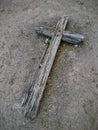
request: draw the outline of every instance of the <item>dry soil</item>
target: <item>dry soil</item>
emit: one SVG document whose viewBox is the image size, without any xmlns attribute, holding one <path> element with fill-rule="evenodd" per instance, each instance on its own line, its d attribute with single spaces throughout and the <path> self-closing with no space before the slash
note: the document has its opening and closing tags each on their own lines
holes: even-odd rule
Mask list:
<svg viewBox="0 0 98 130">
<path fill-rule="evenodd" d="M 98 0 L 35 0 L 0 0 L 0 130 L 98 130 Z M 27 89 L 29 86 L 35 71 L 35 69 L 46 46 L 43 42 L 45 39 L 41 37 L 38 37 L 34 30 L 34 26 L 37 25 L 42 24 L 50 26 L 55 26 L 58 18 L 63 15 L 69 15 L 69 22 L 67 30 L 85 35 L 85 40 L 83 44 L 77 48 L 65 43 L 61 43 L 50 75 L 47 83 L 45 92 L 43 96 L 38 114 L 35 120 L 32 121 L 23 117 L 23 109 L 20 105 L 21 99 L 25 89 Z"/>
</svg>

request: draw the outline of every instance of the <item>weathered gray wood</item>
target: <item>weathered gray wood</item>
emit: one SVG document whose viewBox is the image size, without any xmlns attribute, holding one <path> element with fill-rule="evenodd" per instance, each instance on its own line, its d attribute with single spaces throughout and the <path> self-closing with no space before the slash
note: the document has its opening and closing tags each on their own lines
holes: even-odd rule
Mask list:
<svg viewBox="0 0 98 130">
<path fill-rule="evenodd" d="M 32 82 L 28 89 L 26 90 L 24 94 L 22 99 L 21 104 L 23 106 L 27 104 L 28 101 L 29 103 L 31 93 L 33 92 L 34 84 L 35 86 L 35 81 L 36 81 L 39 74 L 41 67 L 42 62 L 43 64 L 43 60 L 49 46 L 49 45 L 48 43 L 43 54 L 37 67 L 36 68 L 35 74 L 34 74 Z"/>
<path fill-rule="evenodd" d="M 83 42 L 84 38 L 84 36 L 80 34 L 68 32 L 69 31 L 63 31 L 62 36 L 63 34 L 62 38 L 62 42 L 63 40 L 66 44 L 66 42 L 74 45 L 77 44 L 81 44 L 79 43 Z M 37 26 L 34 28 L 37 33 L 44 36 L 51 38 L 53 36 L 54 30 L 54 29 L 49 27 L 43 26 Z"/>
<path fill-rule="evenodd" d="M 52 67 L 56 54 L 57 51 L 62 37 L 62 33 L 66 26 L 68 21 L 68 17 L 67 16 L 63 16 L 65 17 L 62 17 L 60 21 L 58 23 L 56 29 L 54 33 L 54 35 L 52 39 L 51 43 L 43 60 L 42 66 L 40 70 L 39 75 L 38 75 L 34 86 L 33 91 L 30 98 L 28 102 L 25 110 L 25 114 L 30 117 L 33 118 L 36 116 L 38 108 L 39 108 L 40 101 L 42 97 L 48 77 Z"/>
<path fill-rule="evenodd" d="M 35 87 L 34 85 L 33 88 L 32 92 L 29 96 L 28 103 L 27 101 L 25 112 L 24 110 L 24 115 L 28 117 L 29 116 L 31 115 L 29 114 L 31 110 L 30 109 L 31 105 L 31 101 L 35 92 L 38 88 L 39 87 L 35 85 L 36 84 L 37 84 L 37 82 L 39 79 L 42 79 L 38 76 L 42 75 L 43 69 L 43 67 L 42 67 L 41 67 L 38 73 L 39 73 L 36 78 L 36 82 L 35 84 L 34 83 Z M 45 63 L 44 62 L 45 56 L 46 58 L 49 52 L 49 49 L 51 50 L 51 48 L 49 48 L 48 51 L 46 52 L 44 57 L 42 59 L 44 60 L 41 60 L 39 64 L 42 64 L 40 65 L 44 66 Z M 56 33 L 59 22 L 58 22 L 55 33 Z M 55 34 L 54 33 L 54 35 L 55 35 Z"/>
</svg>

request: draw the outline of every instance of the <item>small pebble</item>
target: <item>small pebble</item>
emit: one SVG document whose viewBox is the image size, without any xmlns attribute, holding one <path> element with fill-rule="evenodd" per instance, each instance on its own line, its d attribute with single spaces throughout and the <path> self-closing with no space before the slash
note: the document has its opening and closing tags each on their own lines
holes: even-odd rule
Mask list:
<svg viewBox="0 0 98 130">
<path fill-rule="evenodd" d="M 45 41 L 45 44 L 49 43 L 48 42 L 48 37 Z"/>
<path fill-rule="evenodd" d="M 78 47 L 78 45 L 74 45 L 74 47 Z"/>
</svg>

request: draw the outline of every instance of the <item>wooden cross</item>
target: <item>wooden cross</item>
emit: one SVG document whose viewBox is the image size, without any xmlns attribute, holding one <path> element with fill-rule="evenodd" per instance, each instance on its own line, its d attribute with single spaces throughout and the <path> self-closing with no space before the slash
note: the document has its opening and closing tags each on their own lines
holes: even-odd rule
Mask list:
<svg viewBox="0 0 98 130">
<path fill-rule="evenodd" d="M 25 105 L 25 111 L 24 113 L 26 117 L 29 117 L 33 119 L 35 118 L 38 110 L 41 99 L 46 85 L 47 80 L 53 64 L 56 54 L 62 38 L 62 31 L 63 33 L 67 25 L 68 20 L 68 16 L 63 16 L 58 22 L 56 28 L 52 37 L 51 44 L 48 45 L 46 50 L 44 54 L 41 59 L 40 63 L 37 68 L 33 81 L 29 89 L 30 90 L 26 92 L 22 101 L 22 105 Z"/>
</svg>

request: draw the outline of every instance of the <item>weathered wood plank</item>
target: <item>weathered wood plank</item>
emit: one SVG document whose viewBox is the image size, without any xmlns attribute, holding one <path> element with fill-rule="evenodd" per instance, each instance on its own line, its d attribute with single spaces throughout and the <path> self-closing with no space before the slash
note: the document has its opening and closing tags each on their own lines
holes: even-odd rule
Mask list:
<svg viewBox="0 0 98 130">
<path fill-rule="evenodd" d="M 79 44 L 82 42 L 83 42 L 84 38 L 84 36 L 80 34 L 68 32 L 69 31 L 63 31 L 62 36 L 63 34 L 62 38 L 62 42 L 63 40 L 66 44 L 66 42 L 72 44 L 72 45 Z M 37 26 L 34 28 L 37 33 L 44 36 L 51 38 L 53 36 L 54 30 L 55 29 L 45 26 Z"/>
<path fill-rule="evenodd" d="M 42 98 L 43 92 L 44 91 L 47 80 L 52 67 L 56 54 L 57 51 L 62 37 L 62 33 L 66 26 L 68 21 L 68 17 L 66 16 L 62 17 L 61 19 L 58 23 L 56 29 L 54 33 L 54 35 L 52 39 L 51 43 L 43 60 L 42 67 L 40 70 L 39 75 L 36 80 L 31 97 L 26 107 L 26 109 L 25 114 L 30 117 L 33 118 L 36 116 L 39 106 L 41 98 Z"/>
<path fill-rule="evenodd" d="M 47 54 L 48 56 L 49 54 L 49 50 L 51 50 L 51 47 L 50 47 L 46 49 L 45 56 L 43 57 L 42 55 L 42 59 L 39 64 L 42 66 L 40 69 L 38 73 L 34 84 L 33 85 L 32 89 L 33 87 L 33 89 L 30 95 L 29 94 L 29 98 L 26 104 L 26 109 L 25 107 L 24 115 L 28 117 L 31 110 L 30 109 L 31 105 L 31 101 L 33 97 L 36 90 L 38 89 L 39 85 L 34 85 L 38 83 L 39 82 L 37 82 L 40 78 L 41 80 L 40 75 L 42 75 L 44 67 L 42 67 L 46 65 L 45 64 L 44 59 L 48 58 Z M 54 32 L 54 36 L 52 37 L 54 37 L 57 30 L 57 29 L 59 22 L 58 22 L 56 27 L 56 31 Z M 47 47 L 48 47 L 48 46 L 47 45 Z M 45 58 L 45 57 L 46 57 L 47 58 Z M 46 59 L 46 61 L 47 61 L 47 60 Z M 39 66 L 39 65 L 38 64 L 38 66 Z"/>
</svg>

